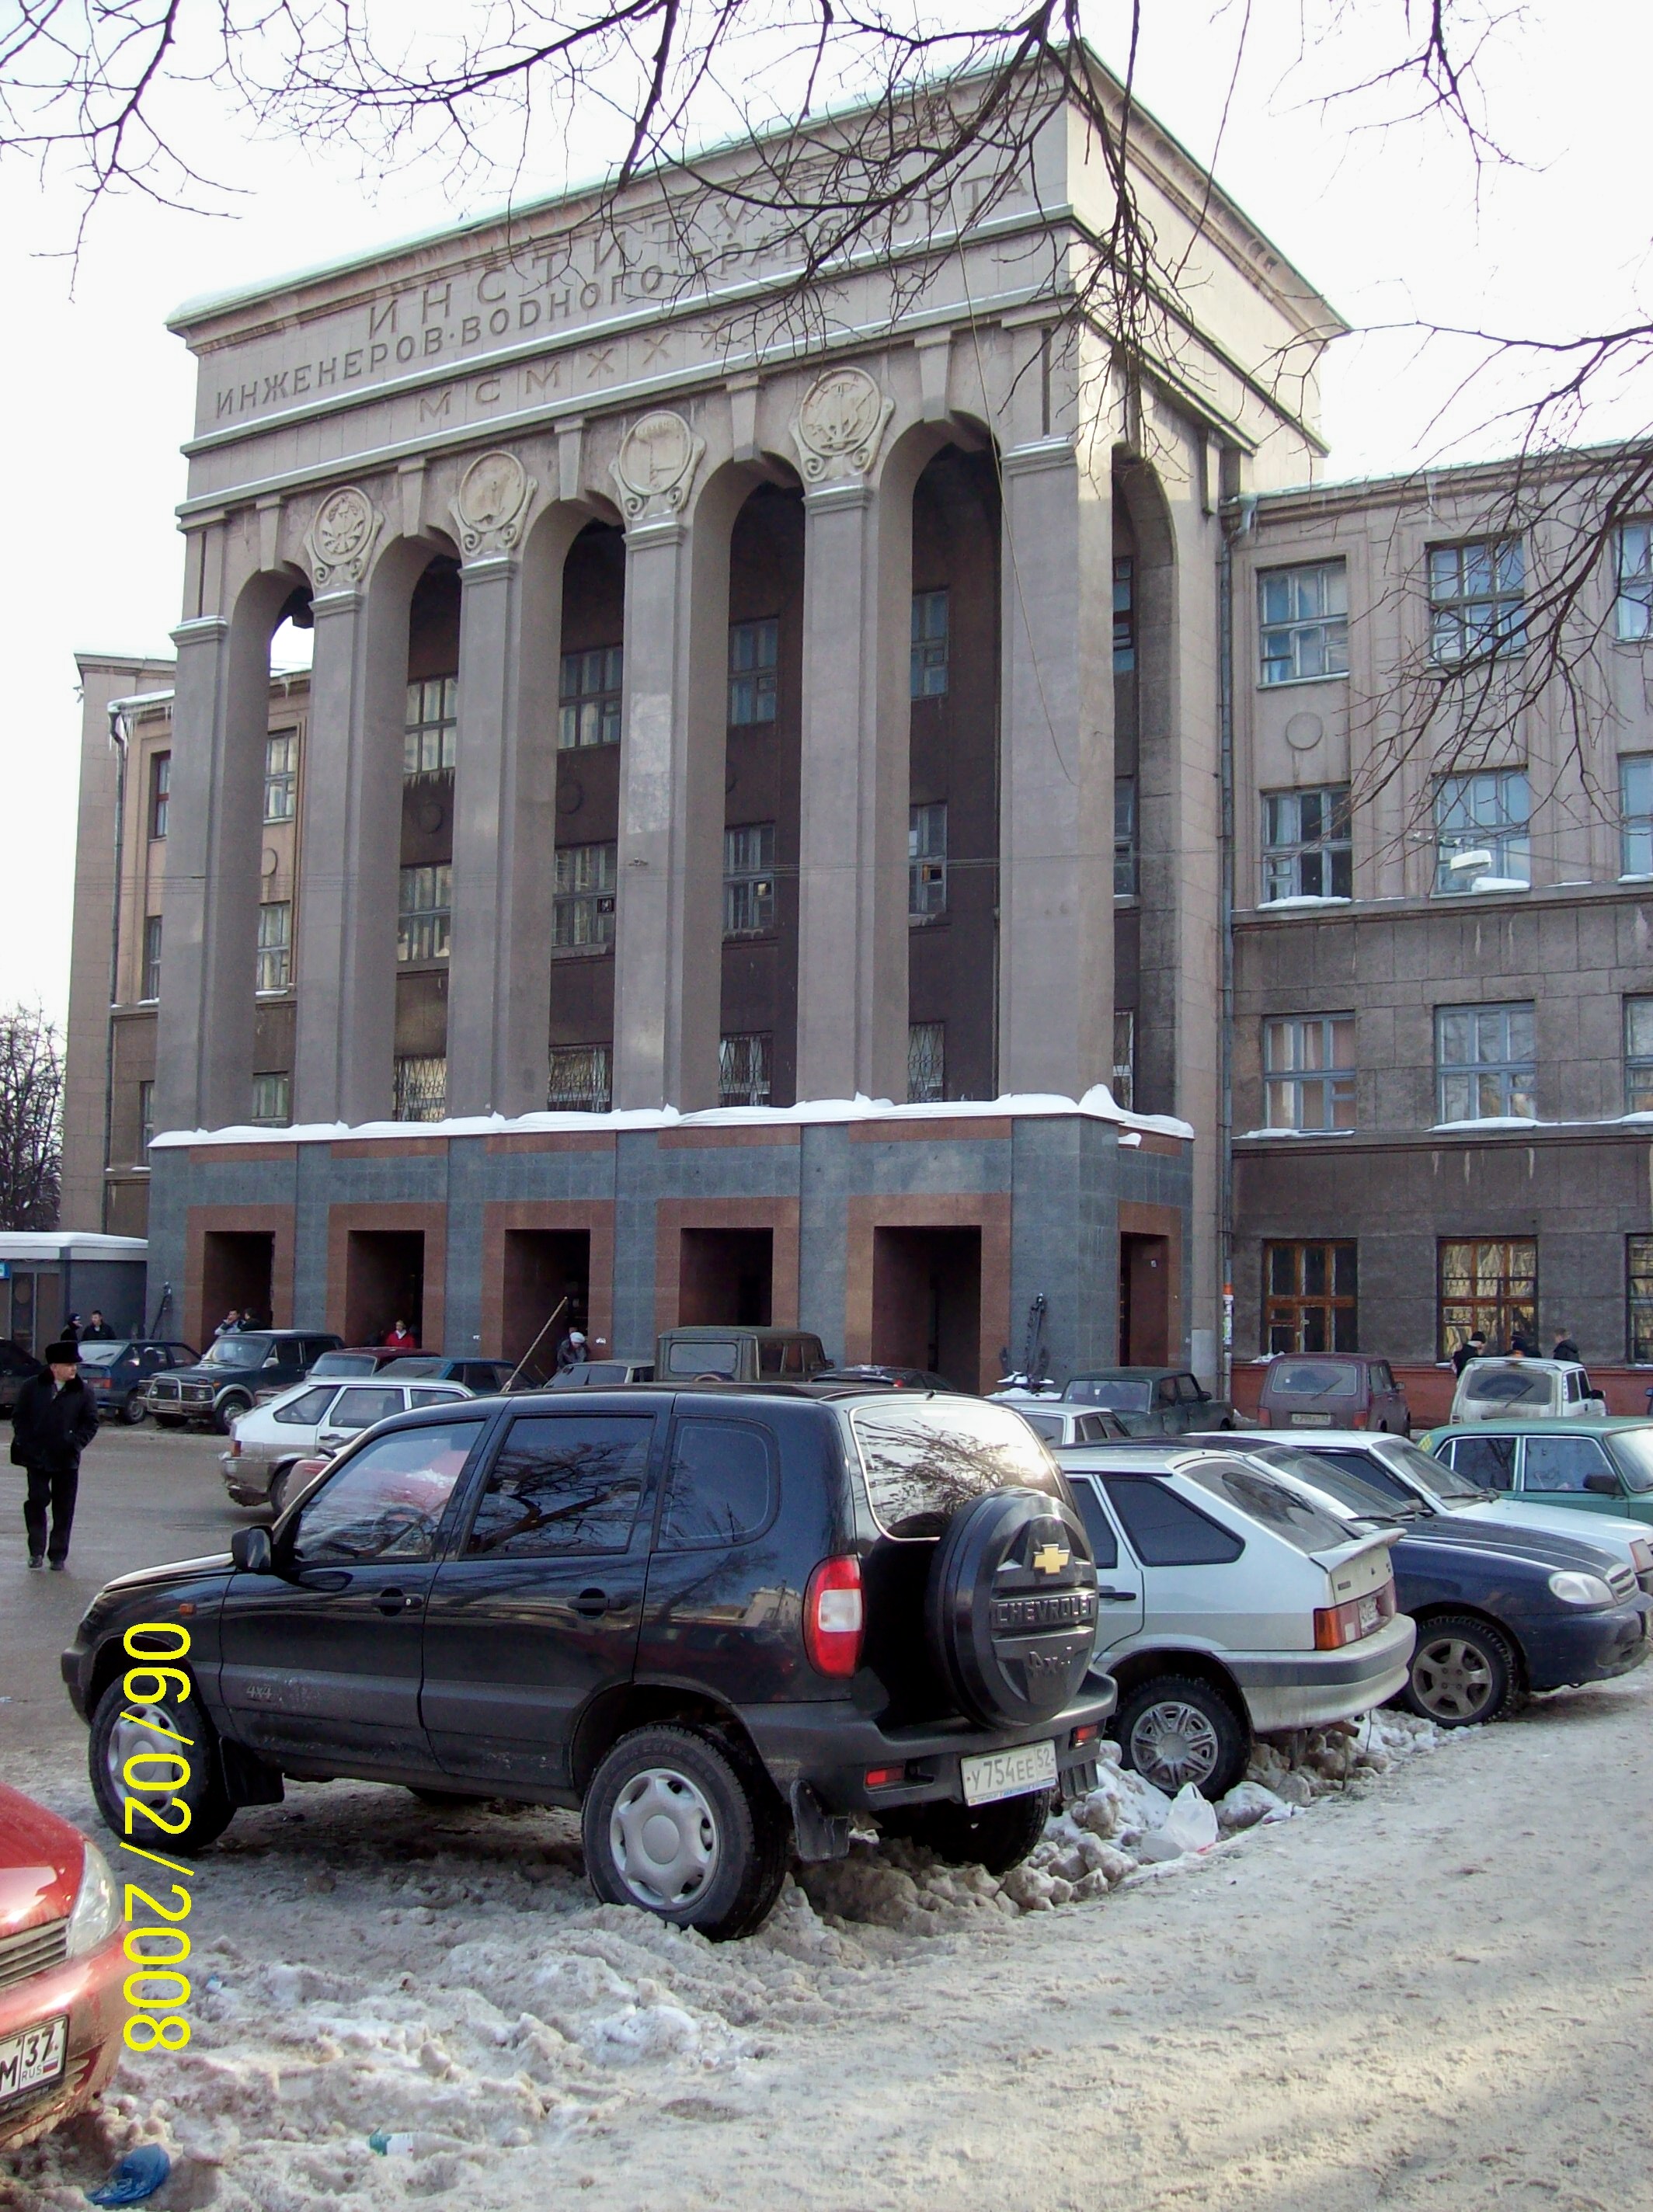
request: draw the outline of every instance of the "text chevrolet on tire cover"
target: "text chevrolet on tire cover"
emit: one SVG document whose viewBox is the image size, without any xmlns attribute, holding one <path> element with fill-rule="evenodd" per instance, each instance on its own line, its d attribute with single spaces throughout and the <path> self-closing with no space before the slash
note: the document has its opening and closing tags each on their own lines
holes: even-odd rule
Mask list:
<svg viewBox="0 0 1653 2212">
<path fill-rule="evenodd" d="M 408 1414 L 366 1433 L 273 1528 L 238 1531 L 232 1556 L 144 1571 L 109 1583 L 91 1605 L 62 1664 L 72 1699 L 90 1726 L 90 1778 L 106 1820 L 121 1832 L 122 1635 L 133 1622 L 188 1620 L 190 1663 L 150 1717 L 202 1742 L 183 1806 L 157 1805 L 156 1849 L 197 1850 L 220 1835 L 239 1806 L 278 1801 L 284 1777 L 378 1778 L 441 1797 L 507 1797 L 581 1808 L 587 1869 L 599 1896 L 726 1937 L 753 1929 L 771 1909 L 789 1857 L 841 1856 L 857 1820 L 921 1839 L 946 1858 L 1006 1871 L 1037 1842 L 1052 1801 L 1093 1786 L 1098 1737 L 1115 1701 L 1112 1682 L 1088 1673 L 1097 1629 L 1096 1569 L 1070 1491 L 1045 1446 L 1010 1409 L 959 1396 L 799 1386 L 541 1395 Z"/>
</svg>

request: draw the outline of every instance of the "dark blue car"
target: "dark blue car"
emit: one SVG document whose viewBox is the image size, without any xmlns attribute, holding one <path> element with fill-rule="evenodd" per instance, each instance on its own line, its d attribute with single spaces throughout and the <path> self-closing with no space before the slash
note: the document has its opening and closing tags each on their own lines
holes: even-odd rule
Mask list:
<svg viewBox="0 0 1653 2212">
<path fill-rule="evenodd" d="M 1392 1547 L 1398 1606 L 1418 1623 L 1418 1638 L 1404 1702 L 1414 1711 L 1449 1729 L 1488 1721 L 1516 1709 L 1527 1693 L 1613 1678 L 1647 1658 L 1653 1601 L 1642 1592 L 1631 1566 L 1586 1539 L 1511 1528 L 1447 1526 L 1421 1501 L 1400 1502 L 1344 1466 L 1302 1449 L 1247 1436 L 1245 1454 L 1313 1486 L 1345 1512 L 1401 1526 L 1407 1532 Z"/>
</svg>

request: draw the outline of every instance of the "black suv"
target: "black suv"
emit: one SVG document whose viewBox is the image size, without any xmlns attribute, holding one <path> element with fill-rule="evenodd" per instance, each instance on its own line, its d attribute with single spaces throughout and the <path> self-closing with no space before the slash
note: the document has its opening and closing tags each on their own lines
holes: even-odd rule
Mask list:
<svg viewBox="0 0 1653 2212">
<path fill-rule="evenodd" d="M 222 1832 L 239 1805 L 278 1802 L 283 1777 L 379 1778 L 441 1799 L 505 1797 L 581 1808 L 586 1867 L 599 1895 L 726 1938 L 757 1927 L 778 1893 L 788 1859 L 842 1856 L 857 1820 L 920 1839 L 947 1859 L 1006 1871 L 1038 1841 L 1052 1799 L 1093 1786 L 1099 1733 L 1116 1699 L 1111 1680 L 1088 1674 L 1097 1625 L 1096 1570 L 1067 1484 L 1044 1446 L 1009 1408 L 961 1398 L 802 1385 L 522 1395 L 404 1415 L 369 1431 L 269 1529 L 238 1530 L 231 1555 L 124 1576 L 94 1599 L 62 1665 L 73 1703 L 90 1725 L 89 1774 L 105 1819 L 122 1833 L 125 1761 L 173 1725 L 198 1747 L 181 1800 L 191 1818 L 171 1850 L 199 1850 Z M 135 1711 L 120 1691 L 126 1630 L 187 1620 L 192 1698 Z M 181 1807 L 155 1802 L 171 1831 Z"/>
</svg>

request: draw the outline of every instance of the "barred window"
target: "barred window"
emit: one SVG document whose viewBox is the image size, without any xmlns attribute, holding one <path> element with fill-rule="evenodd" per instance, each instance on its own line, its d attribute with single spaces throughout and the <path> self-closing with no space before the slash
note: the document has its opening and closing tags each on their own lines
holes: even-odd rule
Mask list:
<svg viewBox="0 0 1653 2212">
<path fill-rule="evenodd" d="M 286 1125 L 290 1121 L 290 1075 L 283 1070 L 255 1073 L 252 1080 L 252 1120 L 255 1123 L 275 1126 Z"/>
<path fill-rule="evenodd" d="M 945 589 L 913 593 L 910 622 L 910 693 L 913 699 L 944 696 L 949 691 L 950 593 Z"/>
<path fill-rule="evenodd" d="M 265 741 L 264 786 L 264 820 L 271 823 L 290 820 L 295 816 L 298 737 L 295 728 L 270 733 Z"/>
<path fill-rule="evenodd" d="M 1133 596 L 1133 561 L 1130 556 L 1115 556 L 1112 562 L 1113 667 L 1115 675 L 1133 672 L 1136 665 L 1136 641 Z"/>
<path fill-rule="evenodd" d="M 1653 997 L 1633 996 L 1624 1000 L 1625 1110 L 1629 1113 L 1653 1112 Z"/>
<path fill-rule="evenodd" d="M 1134 777 L 1115 777 L 1114 787 L 1114 896 L 1133 898 L 1138 892 L 1138 786 Z"/>
<path fill-rule="evenodd" d="M 1529 798 L 1528 777 L 1525 769 L 1500 769 L 1442 778 L 1436 793 L 1437 861 L 1436 891 L 1443 896 L 1469 892 L 1476 882 L 1490 878 L 1526 884 L 1530 881 Z M 1453 868 L 1455 857 L 1482 852 L 1487 854 L 1490 866 Z"/>
<path fill-rule="evenodd" d="M 292 905 L 290 901 L 262 902 L 258 910 L 257 951 L 257 988 L 259 993 L 280 993 L 289 988 L 291 982 Z"/>
<path fill-rule="evenodd" d="M 778 620 L 768 619 L 731 624 L 729 638 L 728 723 L 734 727 L 775 722 L 776 718 L 778 690 Z"/>
<path fill-rule="evenodd" d="M 420 963 L 447 958 L 450 949 L 452 891 L 450 862 L 403 867 L 399 873 L 398 963 Z"/>
<path fill-rule="evenodd" d="M 1631 1235 L 1626 1239 L 1627 1353 L 1630 1363 L 1636 1365 L 1653 1365 L 1653 1235 Z"/>
<path fill-rule="evenodd" d="M 771 932 L 775 925 L 775 824 L 766 823 L 726 829 L 724 838 L 723 931 L 726 937 L 753 935 Z"/>
<path fill-rule="evenodd" d="M 1115 1008 L 1113 1019 L 1113 1045 L 1112 1092 L 1115 1103 L 1125 1111 L 1133 1111 L 1135 1040 L 1135 1014 L 1133 1009 Z"/>
<path fill-rule="evenodd" d="M 1306 896 L 1352 897 L 1351 798 L 1349 786 L 1338 786 L 1269 793 L 1263 795 L 1263 903 Z"/>
<path fill-rule="evenodd" d="M 723 1036 L 720 1041 L 720 1103 L 724 1106 L 765 1105 L 769 1103 L 770 1085 L 770 1036 L 767 1033 L 735 1033 Z"/>
<path fill-rule="evenodd" d="M 1431 617 L 1431 658 L 1439 665 L 1451 666 L 1524 649 L 1524 553 L 1519 538 L 1480 540 L 1428 548 L 1428 580 Z"/>
<path fill-rule="evenodd" d="M 1480 1333 L 1490 1349 L 1510 1345 L 1516 1332 L 1535 1341 L 1538 1304 L 1535 1241 L 1528 1239 L 1484 1238 L 1438 1241 L 1437 1357 L 1446 1360 L 1474 1334 Z"/>
<path fill-rule="evenodd" d="M 1354 1015 L 1340 1013 L 1270 1019 L 1264 1024 L 1264 1065 L 1267 1127 L 1306 1131 L 1346 1131 L 1355 1127 Z"/>
<path fill-rule="evenodd" d="M 945 1024 L 939 1022 L 909 1024 L 908 1064 L 908 1103 L 933 1103 L 945 1098 Z"/>
<path fill-rule="evenodd" d="M 410 777 L 453 769 L 457 759 L 457 676 L 447 676 L 408 684 L 404 738 L 404 775 Z"/>
<path fill-rule="evenodd" d="M 149 835 L 152 840 L 164 840 L 168 833 L 171 753 L 167 751 L 157 753 L 152 757 L 150 769 L 149 811 Z"/>
<path fill-rule="evenodd" d="M 1534 1006 L 1530 1002 L 1494 1006 L 1438 1007 L 1436 1011 L 1438 1121 L 1445 1123 L 1485 1119 L 1535 1118 L 1535 1038 Z"/>
<path fill-rule="evenodd" d="M 140 996 L 143 1001 L 157 1000 L 160 994 L 162 928 L 162 918 L 157 915 L 146 918 L 143 929 Z"/>
<path fill-rule="evenodd" d="M 606 1042 L 553 1047 L 550 1052 L 547 1102 L 549 1110 L 608 1113 L 611 1103 L 611 1046 Z"/>
<path fill-rule="evenodd" d="M 1262 1351 L 1278 1354 L 1354 1351 L 1358 1345 L 1358 1247 L 1352 1241 L 1267 1243 L 1263 1249 Z"/>
<path fill-rule="evenodd" d="M 926 921 L 945 914 L 948 902 L 947 865 L 947 805 L 943 802 L 909 806 L 909 918 Z"/>
<path fill-rule="evenodd" d="M 397 1057 L 394 1066 L 394 1118 L 399 1121 L 426 1122 L 441 1121 L 446 1116 L 447 1061 L 445 1055 L 409 1055 Z"/>
<path fill-rule="evenodd" d="M 1621 825 L 1621 872 L 1626 877 L 1653 877 L 1653 755 L 1620 757 L 1620 766 Z"/>
<path fill-rule="evenodd" d="M 616 906 L 617 842 L 611 842 L 556 848 L 553 945 L 558 951 L 574 951 L 611 945 L 614 938 Z"/>
<path fill-rule="evenodd" d="M 582 749 L 620 742 L 623 664 L 623 647 L 617 645 L 562 655 L 558 745 L 561 750 Z"/>
<path fill-rule="evenodd" d="M 139 1164 L 146 1161 L 155 1131 L 155 1084 L 152 1079 L 138 1083 Z"/>
<path fill-rule="evenodd" d="M 1266 686 L 1315 680 L 1348 673 L 1346 565 L 1340 560 L 1267 570 L 1258 576 L 1260 624 L 1261 683 Z"/>
<path fill-rule="evenodd" d="M 1616 532 L 1614 623 L 1618 639 L 1627 641 L 1644 641 L 1653 635 L 1653 525 L 1640 523 L 1624 526 Z"/>
</svg>

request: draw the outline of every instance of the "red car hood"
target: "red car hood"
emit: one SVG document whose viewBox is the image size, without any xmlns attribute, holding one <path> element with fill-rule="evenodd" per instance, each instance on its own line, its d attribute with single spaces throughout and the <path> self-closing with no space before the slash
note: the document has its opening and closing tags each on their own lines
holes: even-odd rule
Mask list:
<svg viewBox="0 0 1653 2212">
<path fill-rule="evenodd" d="M 67 1916 L 73 1905 L 84 1864 L 83 1838 L 72 1825 L 11 1787 L 0 1784 L 0 1936 L 9 1935 L 33 1924 Z"/>
</svg>

